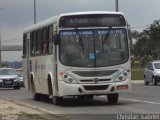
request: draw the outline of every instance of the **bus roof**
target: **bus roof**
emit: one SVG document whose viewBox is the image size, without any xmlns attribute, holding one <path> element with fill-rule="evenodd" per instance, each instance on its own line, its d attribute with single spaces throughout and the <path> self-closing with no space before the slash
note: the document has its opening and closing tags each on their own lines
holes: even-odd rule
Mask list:
<svg viewBox="0 0 160 120">
<path fill-rule="evenodd" d="M 56 23 L 56 21 L 58 17 L 59 16 L 56 16 L 52 17 L 48 19 L 33 25 L 24 29 L 24 33 L 30 32 L 30 31 L 38 29 L 45 26 L 53 24 L 55 21 Z"/>
<path fill-rule="evenodd" d="M 64 16 L 79 15 L 85 15 L 89 14 L 87 15 L 91 14 L 89 15 L 94 14 L 119 14 L 124 16 L 124 14 L 120 12 L 105 11 L 86 11 L 84 12 L 78 12 L 64 13 L 58 15 L 50 18 L 38 23 L 26 28 L 25 30 L 24 28 L 24 33 L 28 33 L 29 32 L 43 27 L 46 26 L 50 25 L 57 22 L 57 20 L 60 20 L 58 19 Z"/>
<path fill-rule="evenodd" d="M 60 14 L 60 16 L 64 16 L 77 15 L 81 15 L 94 14 L 118 14 L 125 15 L 123 13 L 119 12 L 105 11 L 87 11 L 83 12 L 74 12 L 68 13 Z"/>
</svg>

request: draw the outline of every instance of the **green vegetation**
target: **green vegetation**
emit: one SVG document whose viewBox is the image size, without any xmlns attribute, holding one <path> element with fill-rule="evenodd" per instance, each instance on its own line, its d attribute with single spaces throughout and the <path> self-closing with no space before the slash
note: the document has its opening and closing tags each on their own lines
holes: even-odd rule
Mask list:
<svg viewBox="0 0 160 120">
<path fill-rule="evenodd" d="M 131 73 L 131 79 L 134 80 L 143 80 L 144 78 L 144 69 L 141 65 L 141 61 L 137 60 L 133 62 L 131 66 L 132 66 Z"/>
<path fill-rule="evenodd" d="M 8 106 L 7 108 L 8 110 L 12 110 L 17 109 L 11 106 Z"/>
<path fill-rule="evenodd" d="M 142 68 L 133 68 L 131 71 L 131 76 L 132 80 L 143 80 L 144 79 L 143 75 L 144 77 L 144 69 Z"/>
<path fill-rule="evenodd" d="M 131 53 L 132 55 L 131 61 L 132 71 L 132 80 L 143 80 L 144 68 L 145 67 L 147 62 L 155 60 L 159 60 L 160 58 L 160 47 L 159 49 L 160 43 L 160 20 L 155 20 L 149 27 L 145 29 L 141 32 L 136 31 L 132 31 L 132 38 L 136 40 L 137 42 L 132 47 Z"/>
<path fill-rule="evenodd" d="M 19 118 L 24 119 L 30 119 L 33 120 L 31 119 L 38 120 L 46 120 L 46 119 L 37 114 L 29 114 L 25 112 L 21 111 L 19 115 Z"/>
<path fill-rule="evenodd" d="M 146 62 L 154 60 L 160 59 L 160 48 L 159 50 L 160 42 L 160 20 L 156 20 L 150 25 L 151 26 L 145 29 L 141 32 L 136 31 L 132 31 L 132 38 L 136 39 L 137 40 L 136 44 L 133 47 L 131 52 L 135 59 L 139 59 L 141 62 L 141 66 L 145 67 L 143 66 L 147 63 Z"/>
<path fill-rule="evenodd" d="M 132 54 L 131 61 L 132 61 L 131 64 L 132 68 L 131 72 L 132 76 L 132 80 L 143 80 L 144 72 L 144 67 L 146 66 L 147 62 L 155 60 L 160 60 L 160 27 L 160 20 L 155 20 L 150 26 L 142 31 L 143 32 L 135 31 L 133 29 L 132 34 L 132 39 L 135 39 L 136 41 L 136 42 L 131 48 L 131 56 Z"/>
</svg>

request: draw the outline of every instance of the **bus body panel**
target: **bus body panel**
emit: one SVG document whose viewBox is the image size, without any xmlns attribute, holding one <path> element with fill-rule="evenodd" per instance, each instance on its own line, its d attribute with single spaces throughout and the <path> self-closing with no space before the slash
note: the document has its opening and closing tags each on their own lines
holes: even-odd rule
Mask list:
<svg viewBox="0 0 160 120">
<path fill-rule="evenodd" d="M 33 79 L 36 85 L 36 91 L 37 93 L 48 94 L 48 76 L 52 76 L 53 70 L 53 61 L 52 63 L 53 59 L 53 56 L 52 55 L 48 55 L 46 56 L 45 56 L 33 58 L 30 59 L 32 72 L 31 76 L 32 75 L 33 75 Z"/>
</svg>

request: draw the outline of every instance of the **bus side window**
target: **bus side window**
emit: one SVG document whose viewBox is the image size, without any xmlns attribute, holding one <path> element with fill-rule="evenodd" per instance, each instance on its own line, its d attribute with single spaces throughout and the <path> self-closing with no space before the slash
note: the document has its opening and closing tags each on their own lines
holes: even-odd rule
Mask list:
<svg viewBox="0 0 160 120">
<path fill-rule="evenodd" d="M 41 55 L 42 51 L 42 30 L 40 30 L 42 29 L 38 30 L 38 46 L 37 55 Z"/>
<path fill-rule="evenodd" d="M 36 31 L 34 31 L 33 34 L 33 44 L 32 48 L 33 46 L 32 51 L 32 55 L 35 56 L 36 54 Z"/>
<path fill-rule="evenodd" d="M 47 51 L 46 49 L 47 39 L 47 28 L 43 28 L 43 37 L 42 44 L 43 52 L 42 50 L 43 54 L 44 55 L 45 55 Z"/>
<path fill-rule="evenodd" d="M 34 39 L 34 32 L 31 33 L 30 46 L 30 56 L 33 56 L 34 54 L 34 43 L 33 45 Z"/>
<path fill-rule="evenodd" d="M 38 53 L 38 31 L 36 31 L 35 34 L 35 55 L 39 54 Z"/>
<path fill-rule="evenodd" d="M 27 46 L 26 48 L 27 44 L 27 35 L 25 33 L 23 36 L 23 58 L 26 58 L 26 50 Z"/>
<path fill-rule="evenodd" d="M 51 26 L 53 25 L 49 26 L 49 44 L 48 48 L 49 50 L 49 54 L 52 54 L 52 45 L 53 33 L 53 26 Z"/>
<path fill-rule="evenodd" d="M 49 54 L 49 27 L 47 27 L 46 30 L 46 54 Z"/>
</svg>

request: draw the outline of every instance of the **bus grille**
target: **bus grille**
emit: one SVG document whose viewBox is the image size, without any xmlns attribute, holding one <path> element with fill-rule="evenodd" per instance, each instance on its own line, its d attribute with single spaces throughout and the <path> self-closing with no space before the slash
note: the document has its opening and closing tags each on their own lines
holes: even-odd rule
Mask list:
<svg viewBox="0 0 160 120">
<path fill-rule="evenodd" d="M 95 83 L 93 79 L 82 79 L 84 80 L 80 80 L 80 82 L 85 83 Z M 107 82 L 111 80 L 112 79 L 98 79 L 97 83 L 98 82 L 99 83 L 103 82 Z"/>
<path fill-rule="evenodd" d="M 83 86 L 85 90 L 91 91 L 94 90 L 106 90 L 108 87 L 108 85 L 97 85 L 93 86 Z"/>
<path fill-rule="evenodd" d="M 72 72 L 80 76 L 85 77 L 96 77 L 109 76 L 113 74 L 119 70 L 104 70 L 102 71 L 74 71 Z"/>
</svg>

